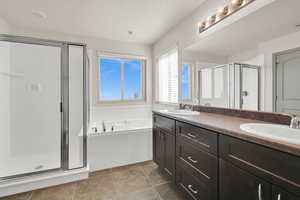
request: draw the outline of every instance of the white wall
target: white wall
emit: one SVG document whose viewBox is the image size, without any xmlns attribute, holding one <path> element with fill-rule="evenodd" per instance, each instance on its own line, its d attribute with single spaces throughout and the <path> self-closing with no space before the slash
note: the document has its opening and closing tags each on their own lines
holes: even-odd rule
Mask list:
<svg viewBox="0 0 300 200">
<path fill-rule="evenodd" d="M 0 16 L 0 34 L 8 34 L 9 32 L 9 26 L 7 22 L 2 18 Z"/>
<path fill-rule="evenodd" d="M 0 74 L 0 92 L 1 90 L 0 97 L 0 139 L 1 137 L 0 144 L 1 148 L 0 153 L 0 158 L 3 158 L 1 162 L 5 163 L 8 160 L 4 160 L 8 154 L 9 152 L 10 146 L 10 138 L 8 133 L 10 133 L 10 79 L 9 77 L 2 74 L 3 75 Z M 2 42 L 0 44 L 0 73 L 2 72 L 6 73 L 10 73 L 10 46 L 8 43 Z M 9 27 L 6 21 L 0 17 L 0 34 L 5 34 L 9 32 Z"/>
</svg>

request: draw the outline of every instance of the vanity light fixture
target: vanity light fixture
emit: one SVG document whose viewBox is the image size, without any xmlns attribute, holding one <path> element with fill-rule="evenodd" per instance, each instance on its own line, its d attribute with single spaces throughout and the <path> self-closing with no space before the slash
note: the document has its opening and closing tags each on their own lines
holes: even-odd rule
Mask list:
<svg viewBox="0 0 300 200">
<path fill-rule="evenodd" d="M 216 21 L 218 21 L 225 17 L 227 15 L 228 11 L 228 6 L 220 8 L 217 10 L 216 18 Z"/>
<path fill-rule="evenodd" d="M 246 6 L 256 0 L 230 0 L 230 2 L 225 6 L 218 9 L 217 8 L 216 14 L 206 17 L 206 19 L 199 21 L 197 25 L 199 33 L 200 33 L 206 30 L 224 19 L 229 16 L 236 12 L 242 8 Z"/>
</svg>

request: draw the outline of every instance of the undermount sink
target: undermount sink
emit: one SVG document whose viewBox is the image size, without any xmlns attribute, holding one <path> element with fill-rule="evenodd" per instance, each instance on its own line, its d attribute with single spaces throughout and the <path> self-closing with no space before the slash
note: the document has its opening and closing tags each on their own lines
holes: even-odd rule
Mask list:
<svg viewBox="0 0 300 200">
<path fill-rule="evenodd" d="M 246 123 L 248 124 L 244 124 L 240 125 L 240 128 L 245 131 L 253 134 L 272 139 L 286 142 L 291 144 L 295 144 L 300 145 L 300 130 L 291 128 L 289 126 L 281 125 L 268 124 L 252 123 Z"/>
<path fill-rule="evenodd" d="M 169 114 L 182 115 L 197 115 L 200 113 L 198 112 L 189 110 L 185 110 L 181 109 L 183 110 L 163 110 L 160 112 L 164 112 Z"/>
</svg>

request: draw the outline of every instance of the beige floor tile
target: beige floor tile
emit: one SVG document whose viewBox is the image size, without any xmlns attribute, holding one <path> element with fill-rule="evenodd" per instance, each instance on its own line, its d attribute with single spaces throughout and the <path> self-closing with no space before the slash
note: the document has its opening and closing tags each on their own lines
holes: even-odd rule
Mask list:
<svg viewBox="0 0 300 200">
<path fill-rule="evenodd" d="M 143 172 L 143 170 L 141 166 L 133 165 L 128 166 L 115 168 L 112 169 L 112 175 L 115 181 L 129 180 L 134 179 L 138 177 L 143 177 L 145 176 Z"/>
<path fill-rule="evenodd" d="M 161 200 L 161 199 L 157 191 L 156 192 L 153 188 L 149 188 L 149 189 L 144 190 L 132 193 L 125 194 L 121 195 L 118 196 L 117 200 Z"/>
<path fill-rule="evenodd" d="M 151 164 L 146 165 L 142 167 L 144 172 L 144 173 L 149 180 L 152 186 L 158 185 L 161 184 L 170 182 L 170 179 L 161 172 L 158 167 L 155 163 L 151 163 Z"/>
<path fill-rule="evenodd" d="M 25 192 L 27 193 L 23 193 L 19 194 L 6 197 L 0 197 L 0 200 L 30 200 L 32 195 L 32 192 Z"/>
<path fill-rule="evenodd" d="M 185 199 L 181 193 L 178 190 L 175 185 L 171 183 L 166 183 L 168 184 L 162 184 L 155 187 L 156 191 L 157 191 L 162 199 L 163 200 L 185 200 Z"/>
<path fill-rule="evenodd" d="M 75 195 L 75 200 L 111 200 L 115 197 L 116 193 L 116 191 L 112 176 L 107 175 L 109 176 L 96 176 L 87 180 L 81 181 L 77 183 L 77 185 Z"/>
<path fill-rule="evenodd" d="M 74 196 L 75 192 L 75 188 L 76 184 L 74 183 L 69 183 L 71 184 L 66 184 L 48 188 L 37 190 L 33 192 L 31 200 L 72 200 Z"/>
<path fill-rule="evenodd" d="M 139 191 L 144 190 L 151 187 L 151 185 L 148 180 L 147 180 L 145 176 L 135 176 L 127 179 L 123 179 L 117 180 L 115 182 L 117 193 L 120 194 L 130 193 Z"/>
</svg>

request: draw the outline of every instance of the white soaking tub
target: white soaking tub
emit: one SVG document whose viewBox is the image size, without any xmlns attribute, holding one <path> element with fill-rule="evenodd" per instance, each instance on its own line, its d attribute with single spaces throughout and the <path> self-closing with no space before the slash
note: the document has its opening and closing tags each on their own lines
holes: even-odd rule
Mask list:
<svg viewBox="0 0 300 200">
<path fill-rule="evenodd" d="M 138 132 L 142 130 L 144 131 L 147 130 L 151 130 L 152 128 L 152 120 L 150 119 L 133 119 L 129 120 L 109 121 L 100 121 L 92 123 L 90 127 L 88 135 L 91 136 L 102 136 L 109 135 L 128 134 Z"/>
<path fill-rule="evenodd" d="M 109 168 L 131 164 L 145 161 L 152 160 L 152 119 L 140 119 L 136 120 L 132 119 L 133 120 L 108 121 L 104 121 L 106 131 L 104 131 L 103 126 L 103 121 L 98 121 L 91 124 L 88 135 L 88 160 L 90 167 L 90 171 L 95 171 Z"/>
</svg>

